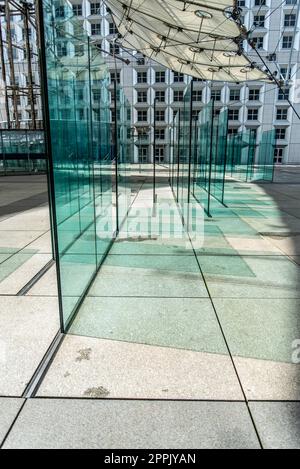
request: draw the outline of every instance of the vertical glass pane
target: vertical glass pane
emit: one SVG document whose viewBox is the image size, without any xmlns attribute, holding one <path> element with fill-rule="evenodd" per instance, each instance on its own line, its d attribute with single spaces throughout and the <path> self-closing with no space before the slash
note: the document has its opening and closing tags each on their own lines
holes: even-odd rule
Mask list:
<svg viewBox="0 0 300 469">
<path fill-rule="evenodd" d="M 197 147 L 197 151 L 194 151 L 193 184 L 193 194 L 195 198 L 203 207 L 208 215 L 210 212 L 210 195 L 212 160 L 212 147 L 213 113 L 213 103 L 212 101 L 206 105 L 199 114 L 197 129 L 195 133 L 195 144 Z"/>
<path fill-rule="evenodd" d="M 44 10 L 46 63 L 50 120 L 50 133 L 52 150 L 54 189 L 54 221 L 57 233 L 58 254 L 58 266 L 60 281 L 64 326 L 68 324 L 77 306 L 88 288 L 99 265 L 110 244 L 114 230 L 112 210 L 112 165 L 110 147 L 110 137 L 108 83 L 108 72 L 100 52 L 90 42 L 81 24 L 77 22 L 69 5 L 65 1 L 44 0 L 43 5 Z"/>
</svg>

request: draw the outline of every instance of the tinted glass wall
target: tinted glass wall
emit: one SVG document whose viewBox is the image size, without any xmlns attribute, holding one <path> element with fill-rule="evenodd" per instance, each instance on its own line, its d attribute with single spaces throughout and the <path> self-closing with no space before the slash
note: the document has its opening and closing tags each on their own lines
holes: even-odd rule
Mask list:
<svg viewBox="0 0 300 469">
<path fill-rule="evenodd" d="M 45 42 L 45 58 L 44 71 L 46 75 L 48 103 L 49 136 L 48 151 L 50 147 L 53 183 L 52 200 L 56 241 L 58 276 L 63 324 L 65 329 L 91 282 L 110 245 L 116 229 L 115 202 L 115 193 L 113 189 L 114 157 L 111 144 L 111 118 L 108 71 L 100 52 L 90 41 L 82 26 L 74 17 L 69 5 L 65 1 L 43 0 L 40 13 L 43 17 L 44 28 L 41 35 Z"/>
<path fill-rule="evenodd" d="M 46 172 L 46 164 L 44 142 L 44 135 L 43 131 L 29 130 L 0 130 L 0 173 L 25 172 Z"/>
</svg>

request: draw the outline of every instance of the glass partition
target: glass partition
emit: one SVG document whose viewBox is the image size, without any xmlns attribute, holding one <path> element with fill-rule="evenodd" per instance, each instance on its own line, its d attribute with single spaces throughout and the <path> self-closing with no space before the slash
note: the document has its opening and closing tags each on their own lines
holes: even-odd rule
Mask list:
<svg viewBox="0 0 300 469">
<path fill-rule="evenodd" d="M 220 202 L 224 204 L 224 190 L 225 178 L 226 164 L 227 142 L 228 116 L 228 109 L 223 109 L 219 114 L 214 117 L 213 126 L 212 149 L 211 174 L 211 185 L 210 187 L 211 195 Z"/>
<path fill-rule="evenodd" d="M 275 135 L 275 129 L 267 131 L 262 132 L 255 161 L 254 162 L 252 170 L 252 180 L 273 181 L 274 165 L 274 157 Z"/>
<path fill-rule="evenodd" d="M 4 130 L 0 130 L 0 173 L 23 172 L 46 172 L 46 165 L 44 141 L 44 135 L 43 131 L 31 130 Z"/>
<path fill-rule="evenodd" d="M 109 79 L 108 71 L 100 52 L 90 41 L 82 26 L 73 15 L 70 5 L 63 1 L 46 0 L 42 1 L 44 24 L 45 46 L 45 69 L 47 81 L 49 108 L 49 128 L 51 144 L 51 168 L 53 183 L 52 204 L 56 242 L 58 275 L 63 323 L 64 328 L 68 327 L 73 315 L 85 294 L 111 243 L 116 227 L 113 214 L 113 204 L 115 200 L 113 193 L 113 163 L 111 157 Z"/>
<path fill-rule="evenodd" d="M 130 207 L 131 199 L 130 174 L 130 163 L 133 150 L 133 131 L 131 127 L 131 106 L 123 90 L 119 86 L 115 84 L 116 104 L 115 111 L 117 123 L 116 127 L 117 129 L 117 166 L 118 182 L 117 186 L 118 194 L 118 224 L 120 228 L 125 219 Z"/>
<path fill-rule="evenodd" d="M 211 186 L 212 164 L 212 147 L 213 143 L 212 139 L 213 133 L 213 108 L 214 110 L 213 100 L 205 106 L 199 114 L 197 127 L 194 133 L 195 144 L 197 149 L 194 151 L 193 174 L 193 195 L 197 201 L 201 204 L 208 215 L 210 214 L 210 196 Z"/>
</svg>

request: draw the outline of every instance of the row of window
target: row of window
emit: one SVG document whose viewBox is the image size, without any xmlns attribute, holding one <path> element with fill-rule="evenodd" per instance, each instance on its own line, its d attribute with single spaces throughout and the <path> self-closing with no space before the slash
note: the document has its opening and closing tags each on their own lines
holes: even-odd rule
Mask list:
<svg viewBox="0 0 300 469">
<path fill-rule="evenodd" d="M 101 2 L 91 2 L 90 5 L 90 15 L 98 15 L 100 14 L 101 6 Z M 78 16 L 82 16 L 83 14 L 83 5 L 81 4 L 76 4 L 72 5 L 74 15 Z M 57 18 L 64 18 L 65 16 L 65 6 L 61 5 L 56 8 L 55 14 Z"/>
<path fill-rule="evenodd" d="M 138 150 L 138 157 L 140 162 L 147 162 L 150 155 L 150 147 L 148 146 L 140 146 Z M 283 162 L 284 154 L 284 148 L 280 147 L 276 147 L 274 150 L 274 163 L 280 164 Z M 155 152 L 155 160 L 160 163 L 164 162 L 165 158 L 165 151 L 166 151 L 165 147 L 156 147 Z"/>
<path fill-rule="evenodd" d="M 248 108 L 247 111 L 247 120 L 252 121 L 257 121 L 259 117 L 259 110 L 256 108 Z M 287 120 L 288 116 L 288 110 L 285 108 L 277 108 L 276 113 L 276 120 Z M 238 121 L 240 116 L 240 109 L 228 109 L 228 119 L 234 121 Z M 144 122 L 148 121 L 148 110 L 138 110 L 137 115 L 137 120 L 140 122 Z M 165 121 L 165 110 L 155 110 L 155 120 L 159 122 Z M 197 117 L 199 111 L 195 109 L 194 117 Z M 219 111 L 217 109 L 216 113 Z"/>
<path fill-rule="evenodd" d="M 257 6 L 266 6 L 267 4 L 266 0 L 254 0 L 254 5 Z M 237 0 L 237 3 L 239 7 L 245 7 L 246 5 L 246 0 Z M 288 5 L 295 5 L 297 4 L 297 0 L 285 0 L 285 4 Z"/>
<path fill-rule="evenodd" d="M 296 24 L 297 19 L 297 15 L 293 13 L 289 13 L 284 15 L 283 24 L 284 27 L 294 27 Z M 253 21 L 253 25 L 257 28 L 261 28 L 265 27 L 265 22 L 266 16 L 262 14 L 258 14 L 260 15 L 254 15 Z"/>
<path fill-rule="evenodd" d="M 157 71 L 155 74 L 155 82 L 158 83 L 166 83 L 166 72 L 164 71 Z M 148 83 L 148 72 L 146 71 L 139 72 L 138 70 L 137 75 L 137 83 Z M 184 83 L 184 74 L 179 72 L 173 72 L 173 78 L 174 82 L 177 82 Z"/>
<path fill-rule="evenodd" d="M 258 88 L 254 88 L 252 89 L 248 89 L 248 101 L 260 101 L 260 96 L 261 90 Z M 137 103 L 148 103 L 148 92 L 143 90 L 137 92 Z M 173 102 L 182 102 L 184 99 L 184 90 L 173 90 Z M 240 89 L 231 89 L 230 91 L 229 100 L 232 101 L 240 101 Z M 166 92 L 160 90 L 155 92 L 155 99 L 159 102 L 166 102 Z M 218 102 L 221 101 L 221 90 L 219 89 L 216 90 L 212 89 L 211 92 L 211 98 Z M 193 90 L 193 101 L 202 101 L 203 94 L 203 90 Z M 288 89 L 284 90 L 278 90 L 278 100 L 284 100 L 288 99 L 289 91 Z"/>
<path fill-rule="evenodd" d="M 294 36 L 292 35 L 283 35 L 282 37 L 281 44 L 281 48 L 286 50 L 287 49 L 291 49 L 293 46 L 294 40 Z M 258 36 L 252 38 L 252 42 L 256 49 L 263 49 L 264 47 L 264 36 Z"/>
</svg>

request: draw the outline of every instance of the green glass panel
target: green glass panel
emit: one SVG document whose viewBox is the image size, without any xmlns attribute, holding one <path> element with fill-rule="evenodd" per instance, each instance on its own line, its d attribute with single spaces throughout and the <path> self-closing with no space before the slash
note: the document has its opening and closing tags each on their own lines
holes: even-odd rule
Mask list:
<svg viewBox="0 0 300 469">
<path fill-rule="evenodd" d="M 115 228 L 112 209 L 114 201 L 112 187 L 112 173 L 113 167 L 110 148 L 110 109 L 108 71 L 100 52 L 91 43 L 82 26 L 73 15 L 70 5 L 63 1 L 43 0 L 47 79 L 50 122 L 50 135 L 51 139 L 54 187 L 53 201 L 54 217 L 58 248 L 57 257 L 60 282 L 63 322 L 66 327 L 86 291 L 111 242 Z"/>
<path fill-rule="evenodd" d="M 46 170 L 46 166 L 44 142 L 44 135 L 43 131 L 33 130 L 0 130 L 0 172 L 37 172 Z"/>
<path fill-rule="evenodd" d="M 193 195 L 198 202 L 202 205 L 207 214 L 210 214 L 210 192 L 211 182 L 212 160 L 212 143 L 213 121 L 213 103 L 212 101 L 206 105 L 199 114 L 197 128 L 194 134 L 196 149 L 193 156 L 194 163 L 193 164 Z"/>
<path fill-rule="evenodd" d="M 223 204 L 224 198 L 225 168 L 226 166 L 227 137 L 228 119 L 228 110 L 224 108 L 219 114 L 214 117 L 213 124 L 212 149 L 211 174 L 211 183 L 210 187 L 211 195 Z"/>
<path fill-rule="evenodd" d="M 273 181 L 274 163 L 274 157 L 275 135 L 275 129 L 271 130 L 262 132 L 253 168 L 252 175 L 253 180 Z"/>
<path fill-rule="evenodd" d="M 116 89 L 117 104 L 116 108 L 117 130 L 117 156 L 118 160 L 117 164 L 118 170 L 118 209 L 119 227 L 125 219 L 131 204 L 130 170 L 130 164 L 133 152 L 133 131 L 131 127 L 131 106 L 123 90 L 118 85 Z"/>
</svg>

